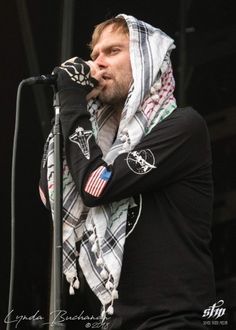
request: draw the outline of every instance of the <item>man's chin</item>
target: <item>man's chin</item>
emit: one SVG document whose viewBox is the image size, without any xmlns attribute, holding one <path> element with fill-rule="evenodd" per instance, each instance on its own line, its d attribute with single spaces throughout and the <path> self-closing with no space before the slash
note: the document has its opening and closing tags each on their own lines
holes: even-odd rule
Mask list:
<svg viewBox="0 0 236 330">
<path fill-rule="evenodd" d="M 104 93 L 100 93 L 98 98 L 100 102 L 104 104 L 108 104 L 112 102 L 112 98 L 110 97 L 111 96 Z"/>
</svg>

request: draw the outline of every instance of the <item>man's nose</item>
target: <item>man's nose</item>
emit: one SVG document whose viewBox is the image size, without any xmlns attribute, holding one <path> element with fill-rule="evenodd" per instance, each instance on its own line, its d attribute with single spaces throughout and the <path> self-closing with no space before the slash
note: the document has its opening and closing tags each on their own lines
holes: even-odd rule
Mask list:
<svg viewBox="0 0 236 330">
<path fill-rule="evenodd" d="M 94 62 L 98 65 L 100 69 L 107 67 L 107 63 L 106 58 L 104 55 L 105 54 L 99 54 L 95 60 Z"/>
</svg>

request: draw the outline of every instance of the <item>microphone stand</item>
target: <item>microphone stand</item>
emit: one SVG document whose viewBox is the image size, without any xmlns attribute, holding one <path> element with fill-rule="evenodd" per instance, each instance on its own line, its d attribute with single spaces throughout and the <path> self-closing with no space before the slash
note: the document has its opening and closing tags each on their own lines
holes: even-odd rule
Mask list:
<svg viewBox="0 0 236 330">
<path fill-rule="evenodd" d="M 61 139 L 60 116 L 60 104 L 58 94 L 55 87 L 53 85 L 54 96 L 54 100 L 53 105 L 55 113 L 55 120 L 53 129 L 54 141 L 54 208 L 53 231 L 52 265 L 51 290 L 51 297 L 49 319 L 50 319 L 49 326 L 50 330 L 53 325 L 55 330 L 62 329 L 64 328 L 64 324 L 63 324 L 60 319 L 58 323 L 56 317 L 62 309 L 62 287 L 63 279 L 62 262 L 63 264 L 62 257 L 63 250 L 62 243 L 62 228 L 63 224 L 62 219 L 62 174 Z"/>
</svg>

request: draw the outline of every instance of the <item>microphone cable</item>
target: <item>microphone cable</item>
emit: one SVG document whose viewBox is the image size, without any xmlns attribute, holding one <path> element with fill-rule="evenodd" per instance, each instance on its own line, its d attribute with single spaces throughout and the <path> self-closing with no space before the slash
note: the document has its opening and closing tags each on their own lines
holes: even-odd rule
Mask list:
<svg viewBox="0 0 236 330">
<path fill-rule="evenodd" d="M 12 323 L 13 301 L 15 274 L 15 213 L 16 215 L 15 208 L 15 189 L 16 167 L 16 161 L 17 145 L 19 130 L 20 105 L 22 87 L 28 83 L 23 79 L 18 86 L 17 92 L 16 103 L 16 108 L 15 123 L 13 143 L 12 157 L 11 176 L 11 245 L 11 251 L 10 272 L 9 293 L 7 323 L 5 317 L 4 323 L 5 321 L 7 324 L 7 330 L 10 330 L 10 326 Z"/>
<path fill-rule="evenodd" d="M 8 307 L 7 322 L 5 317 L 4 322 L 8 324 L 6 330 L 10 330 L 11 325 L 13 321 L 12 322 L 13 302 L 14 287 L 15 275 L 15 221 L 16 216 L 15 207 L 15 198 L 16 192 L 15 188 L 16 168 L 16 162 L 17 146 L 19 131 L 20 106 L 21 96 L 21 90 L 24 85 L 43 84 L 47 84 L 53 86 L 56 84 L 57 75 L 43 75 L 32 77 L 22 80 L 18 86 L 17 90 L 16 103 L 16 109 L 15 122 L 13 144 L 12 155 L 11 178 L 11 239 L 11 253 L 10 270 L 9 293 Z"/>
<path fill-rule="evenodd" d="M 16 250 L 15 243 L 16 211 L 15 209 L 16 205 L 15 199 L 16 191 L 15 187 L 16 175 L 16 161 L 17 145 L 19 133 L 20 110 L 21 92 L 23 85 L 31 85 L 38 82 L 35 77 L 26 79 L 22 80 L 18 86 L 17 90 L 16 101 L 16 108 L 15 123 L 13 143 L 12 154 L 11 177 L 11 249 L 10 276 L 8 300 L 8 307 L 7 322 L 5 317 L 4 322 L 8 324 L 6 330 L 10 330 L 12 322 L 13 302 L 14 287 L 15 277 L 15 248 Z"/>
</svg>

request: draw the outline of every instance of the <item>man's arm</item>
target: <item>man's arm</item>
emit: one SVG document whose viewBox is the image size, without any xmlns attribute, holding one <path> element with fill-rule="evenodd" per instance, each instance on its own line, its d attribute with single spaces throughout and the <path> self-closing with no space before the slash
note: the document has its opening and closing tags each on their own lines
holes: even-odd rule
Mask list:
<svg viewBox="0 0 236 330">
<path fill-rule="evenodd" d="M 153 129 L 130 153 L 123 153 L 117 157 L 112 165 L 106 163 L 103 159 L 102 151 L 96 143 L 93 135 L 89 112 L 87 110 L 87 96 L 95 86 L 94 80 L 90 81 L 89 67 L 79 60 L 75 70 L 82 70 L 85 78 L 85 83 L 81 85 L 78 81 L 74 82 L 67 76 L 63 68 L 58 70 L 59 81 L 58 86 L 61 105 L 61 123 L 67 162 L 77 188 L 85 204 L 91 207 L 117 200 L 154 189 L 156 190 L 164 186 L 188 176 L 198 169 L 210 162 L 209 145 L 206 126 L 202 118 L 192 110 L 181 113 L 181 110 L 176 111 Z M 70 70 L 70 64 L 65 68 Z M 45 191 L 45 179 L 43 186 Z"/>
<path fill-rule="evenodd" d="M 89 138 L 84 137 L 89 147 L 89 159 L 85 155 L 82 146 L 77 143 L 75 130 L 79 127 L 86 132 L 92 131 L 88 113 L 80 109 L 81 111 L 76 110 L 63 112 L 61 119 L 67 160 L 72 176 L 85 205 L 91 207 L 114 201 L 148 191 L 156 190 L 185 178 L 190 178 L 195 175 L 200 175 L 200 169 L 210 165 L 210 154 L 207 130 L 205 123 L 201 117 L 194 111 L 190 109 L 183 114 L 178 110 L 159 124 L 137 145 L 135 149 L 128 153 L 123 153 L 116 158 L 113 164 L 109 166 L 102 158 L 102 153 L 93 136 Z"/>
</svg>

